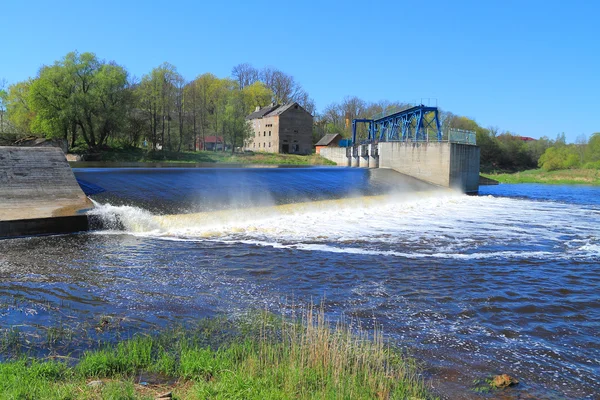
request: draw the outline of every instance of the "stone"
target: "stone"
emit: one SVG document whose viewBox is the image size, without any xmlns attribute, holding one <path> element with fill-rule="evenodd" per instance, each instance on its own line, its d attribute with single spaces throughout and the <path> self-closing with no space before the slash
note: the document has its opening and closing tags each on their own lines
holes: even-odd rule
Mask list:
<svg viewBox="0 0 600 400">
<path fill-rule="evenodd" d="M 504 388 L 508 387 L 513 386 L 519 383 L 516 379 L 512 377 L 507 374 L 502 374 L 496 376 L 492 379 L 491 386 L 495 388 Z"/>
<path fill-rule="evenodd" d="M 104 385 L 104 383 L 103 382 L 99 380 L 95 380 L 88 383 L 87 386 L 92 387 L 99 387 Z"/>
</svg>

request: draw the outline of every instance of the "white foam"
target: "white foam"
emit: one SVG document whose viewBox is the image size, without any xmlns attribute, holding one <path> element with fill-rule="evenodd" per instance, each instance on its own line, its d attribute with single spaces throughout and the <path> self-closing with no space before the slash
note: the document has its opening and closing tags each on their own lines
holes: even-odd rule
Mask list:
<svg viewBox="0 0 600 400">
<path fill-rule="evenodd" d="M 600 249 L 599 241 L 590 239 L 590 234 L 598 237 L 600 216 L 584 206 L 504 198 L 467 196 L 446 191 L 438 193 L 419 193 L 408 196 L 378 196 L 206 213 L 158 216 L 134 207 L 98 206 L 94 213 L 119 220 L 129 233 L 172 240 L 217 240 L 313 251 L 420 258 L 487 259 L 492 258 L 518 258 L 541 259 L 572 257 L 598 257 Z"/>
</svg>

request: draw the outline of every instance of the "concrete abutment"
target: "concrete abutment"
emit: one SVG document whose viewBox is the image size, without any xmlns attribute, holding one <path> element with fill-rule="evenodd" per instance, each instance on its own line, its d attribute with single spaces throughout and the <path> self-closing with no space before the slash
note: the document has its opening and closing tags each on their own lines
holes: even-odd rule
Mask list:
<svg viewBox="0 0 600 400">
<path fill-rule="evenodd" d="M 88 229 L 87 217 L 84 211 L 93 208 L 93 203 L 88 199 L 79 186 L 62 150 L 54 147 L 0 147 L 0 238 L 7 237 L 74 232 Z"/>
</svg>

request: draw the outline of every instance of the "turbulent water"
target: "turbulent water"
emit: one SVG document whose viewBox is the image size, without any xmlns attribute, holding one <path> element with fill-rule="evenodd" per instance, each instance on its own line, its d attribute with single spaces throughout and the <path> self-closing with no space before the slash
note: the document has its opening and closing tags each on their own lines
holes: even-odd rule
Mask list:
<svg viewBox="0 0 600 400">
<path fill-rule="evenodd" d="M 522 381 L 505 396 L 543 398 L 600 398 L 600 188 L 533 185 L 504 185 L 482 188 L 480 196 L 469 196 L 430 187 L 388 171 L 316 168 L 312 169 L 247 169 L 241 170 L 195 169 L 76 169 L 76 177 L 107 189 L 93 198 L 98 203 L 94 215 L 105 224 L 102 230 L 84 234 L 0 241 L 0 324 L 27 326 L 34 333 L 52 324 L 96 320 L 100 314 L 122 318 L 132 331 L 223 313 L 232 314 L 254 307 L 265 307 L 285 314 L 297 303 L 322 302 L 332 319 L 343 316 L 360 319 L 367 327 L 379 322 L 390 339 L 425 363 L 425 371 L 434 389 L 447 398 L 478 398 L 473 381 L 506 372 Z"/>
</svg>

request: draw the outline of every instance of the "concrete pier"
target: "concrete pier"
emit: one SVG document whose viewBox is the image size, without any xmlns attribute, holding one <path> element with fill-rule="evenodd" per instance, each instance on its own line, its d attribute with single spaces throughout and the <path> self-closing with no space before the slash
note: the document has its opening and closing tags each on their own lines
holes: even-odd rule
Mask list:
<svg viewBox="0 0 600 400">
<path fill-rule="evenodd" d="M 58 148 L 14 147 L 0 147 L 0 238 L 4 237 L 73 232 L 87 229 L 87 218 L 84 212 L 94 206 L 85 195 L 79 186 L 62 150 Z"/>
<path fill-rule="evenodd" d="M 369 144 L 368 150 L 369 164 L 369 168 L 371 169 L 375 168 L 379 168 L 379 164 L 378 145 L 376 144 Z"/>
</svg>

